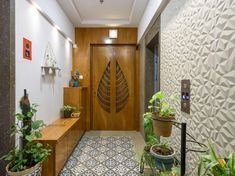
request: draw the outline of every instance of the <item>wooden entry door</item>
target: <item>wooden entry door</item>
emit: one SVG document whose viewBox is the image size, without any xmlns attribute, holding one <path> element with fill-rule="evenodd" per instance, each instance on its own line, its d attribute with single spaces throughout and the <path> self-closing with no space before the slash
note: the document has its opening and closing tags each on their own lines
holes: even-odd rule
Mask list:
<svg viewBox="0 0 235 176">
<path fill-rule="evenodd" d="M 134 97 L 135 93 L 135 54 L 136 50 L 135 46 L 127 45 L 93 45 L 91 50 L 92 82 L 92 130 L 137 130 L 137 128 L 134 105 L 135 103 Z"/>
</svg>

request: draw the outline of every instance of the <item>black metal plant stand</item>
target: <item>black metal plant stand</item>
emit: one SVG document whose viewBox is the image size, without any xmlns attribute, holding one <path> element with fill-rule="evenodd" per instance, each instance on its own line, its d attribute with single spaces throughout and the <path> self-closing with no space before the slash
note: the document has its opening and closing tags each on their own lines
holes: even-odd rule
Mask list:
<svg viewBox="0 0 235 176">
<path fill-rule="evenodd" d="M 185 123 L 181 123 L 174 121 L 173 124 L 176 127 L 181 130 L 181 141 L 180 158 L 180 174 L 181 176 L 185 176 L 186 166 L 186 153 L 192 151 L 190 152 L 194 152 L 203 153 L 208 151 L 208 150 L 206 145 L 197 141 L 193 136 L 188 133 L 187 132 L 187 124 Z M 200 146 L 206 148 L 203 150 L 191 149 L 187 148 L 187 142 L 194 143 Z M 143 173 L 144 167 L 144 163 L 142 163 L 142 158 L 141 160 L 141 165 L 142 169 L 140 169 L 140 172 Z M 154 175 L 154 169 L 150 166 L 153 173 Z M 187 135 L 190 139 L 188 141 L 187 139 Z M 156 171 L 155 173 L 157 173 Z"/>
<path fill-rule="evenodd" d="M 181 162 L 180 166 L 181 168 L 180 173 L 181 171 L 181 176 L 184 176 L 185 175 L 186 165 L 186 136 L 187 124 L 185 123 L 181 123 Z"/>
<path fill-rule="evenodd" d="M 187 124 L 185 123 L 174 122 L 174 126 L 180 129 L 181 129 L 181 159 L 180 164 L 181 172 L 181 176 L 183 176 L 185 175 L 186 167 L 186 153 L 190 151 L 193 152 L 203 153 L 208 151 L 207 147 L 206 145 L 202 143 L 197 141 L 193 136 L 188 133 L 187 132 Z M 187 142 L 194 143 L 200 146 L 200 147 L 204 147 L 206 149 L 202 150 L 192 149 L 188 149 L 186 146 Z M 187 140 L 187 136 L 191 138 L 190 140 Z"/>
</svg>

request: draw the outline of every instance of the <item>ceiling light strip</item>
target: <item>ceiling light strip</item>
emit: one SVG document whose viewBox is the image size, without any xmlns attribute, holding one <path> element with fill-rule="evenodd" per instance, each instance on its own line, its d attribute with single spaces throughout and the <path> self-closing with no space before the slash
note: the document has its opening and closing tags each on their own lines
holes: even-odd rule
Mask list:
<svg viewBox="0 0 235 176">
<path fill-rule="evenodd" d="M 74 43 L 71 38 L 68 37 L 65 33 L 65 31 L 64 33 L 58 25 L 56 25 L 56 23 L 48 16 L 50 15 L 48 15 L 44 12 L 42 10 L 38 4 L 33 0 L 25 0 L 35 7 L 40 14 L 54 27 L 55 27 L 60 34 L 73 45 Z"/>
</svg>

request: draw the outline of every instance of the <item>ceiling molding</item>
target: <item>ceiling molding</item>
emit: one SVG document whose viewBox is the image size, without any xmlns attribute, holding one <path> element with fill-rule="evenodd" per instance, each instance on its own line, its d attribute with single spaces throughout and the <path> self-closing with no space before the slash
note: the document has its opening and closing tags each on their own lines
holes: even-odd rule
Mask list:
<svg viewBox="0 0 235 176">
<path fill-rule="evenodd" d="M 137 27 L 140 20 L 140 16 L 144 13 L 145 8 L 149 0 L 136 0 L 128 1 L 128 6 L 126 6 L 125 10 L 120 10 L 120 13 L 115 10 L 117 14 L 117 18 L 111 19 L 107 19 L 103 18 L 105 13 L 103 13 L 100 17 L 98 12 L 96 17 L 94 14 L 90 16 L 85 13 L 86 14 L 84 17 L 84 8 L 83 8 L 81 13 L 81 9 L 79 9 L 78 4 L 82 0 L 57 0 L 59 4 L 76 27 L 105 26 L 122 26 Z M 124 1 L 120 1 L 120 3 L 117 1 L 113 4 L 119 3 L 119 9 L 121 4 L 126 2 Z M 86 2 L 82 1 L 83 5 L 88 6 L 89 6 L 90 1 L 87 5 Z M 106 14 L 111 14 L 110 9 L 108 9 L 109 13 Z M 121 14 L 125 12 L 125 15 Z M 124 18 L 119 18 L 119 17 L 123 17 Z M 100 9 L 96 11 L 100 11 Z M 95 8 L 94 11 L 96 10 Z"/>
<path fill-rule="evenodd" d="M 84 21 L 83 20 L 80 13 L 75 4 L 74 0 L 68 0 L 68 2 L 70 2 L 76 12 L 78 16 L 80 21 Z M 80 1 L 78 0 L 77 0 L 78 2 Z"/>
<path fill-rule="evenodd" d="M 131 11 L 129 17 L 129 24 L 131 22 L 135 8 L 137 0 L 134 0 L 132 6 Z"/>
<path fill-rule="evenodd" d="M 100 25 L 112 24 L 116 24 L 125 25 L 130 24 L 130 21 L 128 20 L 120 20 L 116 19 L 118 20 L 84 20 L 83 19 L 82 24 L 86 24 L 91 25 L 91 24 Z"/>
</svg>

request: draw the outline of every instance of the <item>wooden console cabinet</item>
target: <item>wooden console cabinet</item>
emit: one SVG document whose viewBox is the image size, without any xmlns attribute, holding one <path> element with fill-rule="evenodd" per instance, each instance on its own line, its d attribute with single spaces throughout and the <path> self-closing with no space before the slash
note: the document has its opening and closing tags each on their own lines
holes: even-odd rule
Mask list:
<svg viewBox="0 0 235 176">
<path fill-rule="evenodd" d="M 86 103 L 87 97 L 87 88 L 85 87 L 64 87 L 64 105 L 69 105 L 75 107 L 82 113 L 80 114 L 82 126 L 85 132 L 86 128 L 87 110 L 87 101 Z"/>
<path fill-rule="evenodd" d="M 81 121 L 81 118 L 63 118 L 56 121 L 42 130 L 42 136 L 43 137 L 38 140 L 44 144 L 48 144 L 51 146 L 52 152 L 48 159 L 43 162 L 42 175 L 43 176 L 56 176 L 59 174 L 65 163 L 69 157 L 74 148 L 77 144 L 84 132 Z"/>
</svg>

